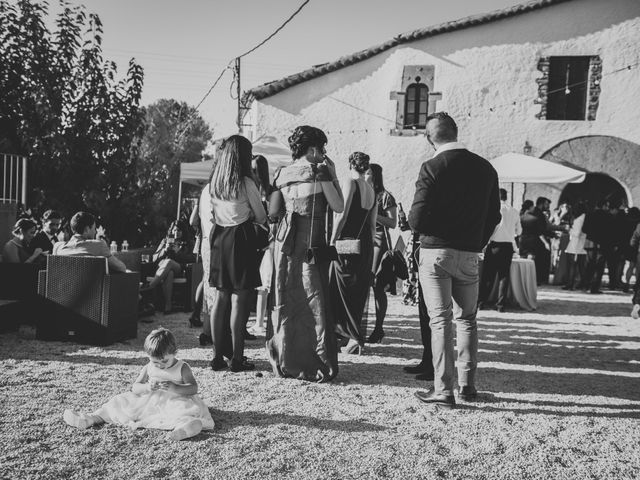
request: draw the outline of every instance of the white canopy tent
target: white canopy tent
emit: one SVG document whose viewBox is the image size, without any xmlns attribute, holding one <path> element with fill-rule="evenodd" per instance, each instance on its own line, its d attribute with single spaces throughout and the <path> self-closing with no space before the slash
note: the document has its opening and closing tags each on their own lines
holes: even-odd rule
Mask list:
<svg viewBox="0 0 640 480">
<path fill-rule="evenodd" d="M 499 181 L 503 183 L 511 183 L 511 203 L 513 206 L 514 198 L 514 183 L 581 183 L 585 178 L 586 172 L 582 171 L 543 159 L 523 154 L 511 152 L 497 157 L 490 161 L 498 174 Z"/>
<path fill-rule="evenodd" d="M 535 157 L 517 153 L 506 153 L 490 161 L 490 162 L 497 171 L 500 182 L 509 183 L 579 183 L 583 181 L 586 175 L 586 172 L 578 170 L 556 163 Z"/>
<path fill-rule="evenodd" d="M 267 159 L 271 177 L 278 167 L 288 165 L 292 160 L 290 149 L 278 141 L 275 137 L 264 135 L 254 142 L 252 150 L 254 155 L 262 155 Z M 177 217 L 179 217 L 182 192 L 182 183 L 185 183 L 198 186 L 203 186 L 207 183 L 213 167 L 214 160 L 207 160 L 209 161 L 182 163 L 180 165 L 180 179 Z"/>
</svg>

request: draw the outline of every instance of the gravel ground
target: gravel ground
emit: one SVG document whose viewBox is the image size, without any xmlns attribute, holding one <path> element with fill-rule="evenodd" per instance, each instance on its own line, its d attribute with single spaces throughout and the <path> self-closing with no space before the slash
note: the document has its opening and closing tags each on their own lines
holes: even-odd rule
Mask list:
<svg viewBox="0 0 640 480">
<path fill-rule="evenodd" d="M 0 335 L 0 478 L 141 479 L 174 478 L 286 478 L 323 479 L 327 478 L 620 479 L 640 479 L 640 338 L 640 322 L 630 319 L 629 295 L 611 293 L 594 296 L 546 287 L 539 292 L 539 309 L 535 312 L 508 312 L 482 311 L 479 315 L 480 345 L 479 402 L 458 405 L 457 410 L 445 411 L 423 405 L 412 396 L 415 390 L 431 386 L 403 373 L 402 366 L 412 364 L 422 355 L 416 309 L 402 304 L 399 297 L 391 297 L 383 344 L 369 346 L 363 356 L 341 355 L 339 377 L 331 384 L 313 384 L 273 377 L 261 341 L 248 342 L 247 355 L 258 363 L 258 372 L 213 372 L 207 368 L 211 350 L 197 346 L 196 330 L 188 328 L 187 314 L 157 315 L 152 325 L 140 324 L 138 339 L 104 348 L 65 343 L 35 341 L 33 328 L 22 327 L 19 332 Z M 80 432 L 61 421 L 64 408 L 92 411 L 111 396 L 127 389 L 146 360 L 140 348 L 147 333 L 160 324 L 173 330 L 179 340 L 179 356 L 190 363 L 216 424 L 216 429 L 180 443 L 167 443 L 161 430 L 131 430 L 110 424 Z"/>
</svg>

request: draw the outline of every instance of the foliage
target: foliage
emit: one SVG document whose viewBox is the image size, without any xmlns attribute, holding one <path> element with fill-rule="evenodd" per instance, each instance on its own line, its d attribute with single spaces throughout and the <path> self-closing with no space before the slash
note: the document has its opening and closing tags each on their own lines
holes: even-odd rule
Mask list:
<svg viewBox="0 0 640 480">
<path fill-rule="evenodd" d="M 180 163 L 200 161 L 203 157 L 203 152 L 212 135 L 210 128 L 193 107 L 173 99 L 161 99 L 145 108 L 144 132 L 140 144 L 140 158 L 137 171 L 139 205 L 144 212 L 143 233 L 146 238 L 153 238 L 163 233 L 168 224 L 176 216 Z M 185 185 L 184 197 L 196 192 L 189 192 L 189 187 Z"/>
<path fill-rule="evenodd" d="M 0 0 L 0 134 L 0 151 L 27 155 L 29 164 L 29 184 L 28 201 L 38 211 L 48 208 L 56 208 L 68 214 L 83 209 L 96 213 L 109 228 L 112 238 L 119 240 L 126 234 L 131 236 L 138 228 L 141 217 L 135 196 L 138 146 L 143 124 L 139 105 L 143 84 L 143 68 L 132 59 L 124 79 L 116 80 L 117 69 L 115 63 L 105 60 L 102 54 L 102 25 L 98 16 L 86 13 L 84 7 L 61 2 L 62 10 L 56 18 L 54 32 L 50 31 L 45 24 L 49 5 L 31 0 L 20 0 L 16 3 Z"/>
</svg>

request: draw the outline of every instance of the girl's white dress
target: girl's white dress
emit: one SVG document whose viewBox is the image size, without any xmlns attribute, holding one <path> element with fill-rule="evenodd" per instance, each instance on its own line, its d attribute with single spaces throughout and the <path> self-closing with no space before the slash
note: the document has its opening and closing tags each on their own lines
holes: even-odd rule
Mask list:
<svg viewBox="0 0 640 480">
<path fill-rule="evenodd" d="M 150 428 L 166 430 L 171 430 L 189 421 L 196 419 L 200 420 L 204 430 L 213 430 L 214 422 L 207 407 L 198 395 L 186 396 L 163 390 L 157 390 L 147 393 L 138 395 L 130 391 L 115 396 L 94 413 L 102 417 L 106 422 L 124 425 L 133 429 L 142 428 Z M 156 368 L 150 361 L 147 367 L 147 373 L 150 381 L 164 382 L 169 381 L 182 385 L 181 369 L 185 362 L 177 359 L 175 366 L 165 369 Z"/>
</svg>

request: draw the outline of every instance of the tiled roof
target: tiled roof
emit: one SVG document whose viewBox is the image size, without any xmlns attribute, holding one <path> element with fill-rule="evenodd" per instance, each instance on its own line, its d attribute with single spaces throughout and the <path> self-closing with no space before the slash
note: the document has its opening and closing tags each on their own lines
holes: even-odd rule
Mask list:
<svg viewBox="0 0 640 480">
<path fill-rule="evenodd" d="M 527 3 L 479 15 L 467 17 L 459 20 L 448 22 L 399 35 L 384 43 L 340 58 L 336 61 L 318 65 L 299 73 L 255 87 L 244 93 L 243 102 L 246 105 L 255 99 L 259 100 L 276 94 L 290 87 L 321 76 L 370 58 L 376 55 L 399 45 L 430 37 L 487 23 L 515 16 L 557 4 L 563 3 L 572 0 L 536 0 Z"/>
</svg>

